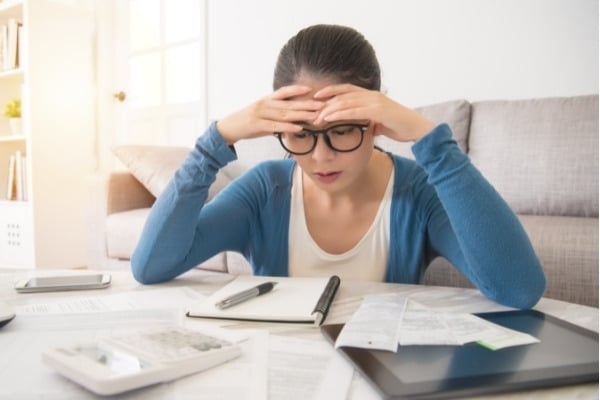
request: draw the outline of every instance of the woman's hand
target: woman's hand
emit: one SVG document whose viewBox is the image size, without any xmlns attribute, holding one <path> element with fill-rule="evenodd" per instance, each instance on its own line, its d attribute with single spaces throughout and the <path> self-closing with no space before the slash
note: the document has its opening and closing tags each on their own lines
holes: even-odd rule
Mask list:
<svg viewBox="0 0 600 400">
<path fill-rule="evenodd" d="M 331 122 L 342 120 L 369 120 L 375 124 L 375 135 L 383 134 L 397 141 L 406 142 L 411 141 L 415 142 L 432 130 L 436 126 L 433 122 L 416 112 L 392 100 L 379 91 L 369 90 L 349 84 L 330 85 L 315 93 L 314 99 L 325 101 L 326 104 L 315 121 L 316 126 L 324 121 Z"/>
<path fill-rule="evenodd" d="M 227 116 L 217 122 L 217 128 L 227 143 L 231 145 L 241 139 L 254 138 L 273 134 L 275 132 L 297 132 L 301 130 L 301 126 L 293 123 L 297 121 L 311 121 L 317 118 L 319 112 L 325 104 L 323 101 L 310 99 L 306 100 L 288 100 L 293 97 L 305 95 L 313 89 L 307 86 L 293 85 L 283 87 L 243 109 Z"/>
</svg>

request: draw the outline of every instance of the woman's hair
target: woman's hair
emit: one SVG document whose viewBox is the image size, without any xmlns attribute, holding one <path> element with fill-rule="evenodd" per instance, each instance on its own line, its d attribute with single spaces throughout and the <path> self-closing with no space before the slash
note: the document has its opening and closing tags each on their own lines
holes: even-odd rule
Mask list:
<svg viewBox="0 0 600 400">
<path fill-rule="evenodd" d="M 371 90 L 380 90 L 381 81 L 379 64 L 373 48 L 363 35 L 352 28 L 336 25 L 313 25 L 300 31 L 285 44 L 280 52 L 275 69 L 273 84 L 274 90 L 294 83 L 302 72 L 333 79 L 338 83 L 350 83 Z"/>
</svg>

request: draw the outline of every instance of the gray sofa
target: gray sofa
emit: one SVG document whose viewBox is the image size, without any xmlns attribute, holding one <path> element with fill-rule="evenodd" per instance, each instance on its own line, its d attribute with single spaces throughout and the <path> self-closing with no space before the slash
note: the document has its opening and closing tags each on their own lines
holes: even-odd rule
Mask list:
<svg viewBox="0 0 600 400">
<path fill-rule="evenodd" d="M 548 283 L 545 297 L 598 307 L 598 95 L 572 97 L 468 102 L 460 99 L 417 109 L 435 121 L 449 123 L 460 147 L 467 153 L 474 164 L 502 195 L 517 214 L 527 232 L 546 273 Z M 130 145 L 114 147 L 113 151 L 127 169 L 123 171 L 93 176 L 90 182 L 89 224 L 89 266 L 93 268 L 126 268 L 151 205 L 190 150 L 186 148 L 156 147 Z M 255 141 L 241 142 L 236 146 L 239 159 L 221 171 L 211 191 L 211 197 L 234 178 L 264 158 L 280 158 L 285 155 L 274 138 L 263 138 Z M 429 268 L 423 283 L 447 286 L 472 286 L 445 259 L 437 258 Z M 216 256 L 199 267 L 237 273 L 250 273 L 249 266 L 239 254 L 227 252 Z M 409 144 L 398 143 L 384 138 L 378 138 L 378 146 L 413 159 Z"/>
</svg>

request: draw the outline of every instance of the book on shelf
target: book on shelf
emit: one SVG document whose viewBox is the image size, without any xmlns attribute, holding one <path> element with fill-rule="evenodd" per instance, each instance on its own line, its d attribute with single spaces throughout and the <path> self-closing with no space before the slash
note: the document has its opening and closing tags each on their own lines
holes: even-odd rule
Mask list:
<svg viewBox="0 0 600 400">
<path fill-rule="evenodd" d="M 21 173 L 20 177 L 21 187 L 21 200 L 23 201 L 27 201 L 28 199 L 28 183 L 27 185 L 28 180 L 27 177 L 28 177 L 26 165 L 26 157 L 24 154 L 21 158 Z"/>
<path fill-rule="evenodd" d="M 27 199 L 27 184 L 26 161 L 26 157 L 19 151 L 14 152 L 16 153 L 10 155 L 7 182 L 7 194 L 6 196 L 7 200 L 26 201 Z"/>
<path fill-rule="evenodd" d="M 19 68 L 22 66 L 23 52 L 23 44 L 22 46 L 23 40 L 23 24 L 19 22 L 17 30 L 16 59 L 16 63 L 15 68 Z"/>
<path fill-rule="evenodd" d="M 15 181 L 16 201 L 24 201 L 23 176 L 23 157 L 21 151 L 15 151 Z"/>
<path fill-rule="evenodd" d="M 1 73 L 4 69 L 5 61 L 7 59 L 7 55 L 5 50 L 6 48 L 5 44 L 7 39 L 7 26 L 5 25 L 0 25 L 0 71 Z"/>
<path fill-rule="evenodd" d="M 15 18 L 9 18 L 5 24 L 0 25 L 0 69 L 5 71 L 19 68 L 20 64 L 21 50 L 22 26 L 22 22 Z"/>
<path fill-rule="evenodd" d="M 15 167 L 16 161 L 14 153 L 13 155 L 10 155 L 9 160 L 7 187 L 7 192 L 6 196 L 7 200 L 16 200 L 15 173 Z"/>
</svg>

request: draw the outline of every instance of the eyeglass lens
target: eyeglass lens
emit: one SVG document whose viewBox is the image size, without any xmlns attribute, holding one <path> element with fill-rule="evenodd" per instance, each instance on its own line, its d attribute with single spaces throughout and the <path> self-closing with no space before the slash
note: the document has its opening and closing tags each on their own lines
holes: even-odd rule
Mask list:
<svg viewBox="0 0 600 400">
<path fill-rule="evenodd" d="M 297 133 L 281 133 L 279 136 L 281 143 L 286 150 L 294 154 L 306 154 L 312 151 L 316 145 L 319 133 L 324 135 L 324 139 L 328 146 L 336 151 L 345 152 L 356 150 L 361 145 L 365 126 L 363 125 L 337 125 L 329 128 L 323 131 L 314 131 L 305 129 Z"/>
</svg>

